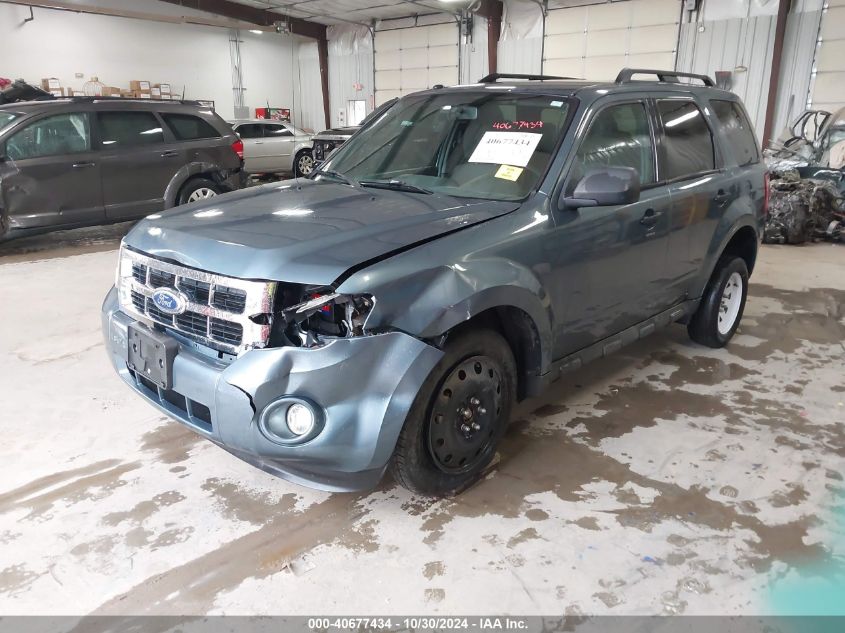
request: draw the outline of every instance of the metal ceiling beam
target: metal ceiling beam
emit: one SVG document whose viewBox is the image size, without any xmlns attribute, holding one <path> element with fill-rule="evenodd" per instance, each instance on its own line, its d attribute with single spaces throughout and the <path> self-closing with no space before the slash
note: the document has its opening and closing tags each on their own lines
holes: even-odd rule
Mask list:
<svg viewBox="0 0 845 633">
<path fill-rule="evenodd" d="M 501 28 L 501 22 L 503 14 L 503 4 L 501 0 L 481 0 L 474 12 L 480 17 L 484 17 L 487 21 L 488 73 L 497 73 L 498 51 L 498 44 Z"/>
<path fill-rule="evenodd" d="M 160 0 L 163 2 L 219 15 L 234 19 L 252 23 L 261 26 L 272 26 L 279 22 L 287 23 L 290 33 L 318 40 L 326 38 L 326 26 L 315 22 L 293 17 L 271 10 L 257 8 L 237 3 L 230 0 Z"/>
</svg>

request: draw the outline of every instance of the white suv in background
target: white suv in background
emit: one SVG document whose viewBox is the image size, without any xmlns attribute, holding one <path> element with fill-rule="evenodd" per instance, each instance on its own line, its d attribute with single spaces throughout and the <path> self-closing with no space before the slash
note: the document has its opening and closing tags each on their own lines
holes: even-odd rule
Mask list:
<svg viewBox="0 0 845 633">
<path fill-rule="evenodd" d="M 230 121 L 233 128 L 243 141 L 244 149 L 245 171 L 251 174 L 280 173 L 292 173 L 297 176 L 309 175 L 313 168 L 312 143 L 313 136 L 285 121 L 262 119 L 243 119 Z"/>
</svg>

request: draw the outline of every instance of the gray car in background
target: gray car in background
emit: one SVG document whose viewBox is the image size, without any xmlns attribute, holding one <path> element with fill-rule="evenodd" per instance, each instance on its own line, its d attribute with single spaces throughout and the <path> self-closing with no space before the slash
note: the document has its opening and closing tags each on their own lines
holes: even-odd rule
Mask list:
<svg viewBox="0 0 845 633">
<path fill-rule="evenodd" d="M 313 168 L 312 143 L 312 135 L 298 128 L 286 121 L 259 119 L 231 120 L 232 127 L 242 140 L 244 145 L 245 170 L 250 174 L 292 174 L 302 176 L 310 174 Z"/>
<path fill-rule="evenodd" d="M 225 121 L 208 108 L 194 102 L 136 100 L 86 97 L 7 104 L 0 108 L 0 240 L 30 233 L 133 220 L 164 209 L 238 189 L 244 184 L 245 175 L 242 169 L 242 144 Z"/>
</svg>

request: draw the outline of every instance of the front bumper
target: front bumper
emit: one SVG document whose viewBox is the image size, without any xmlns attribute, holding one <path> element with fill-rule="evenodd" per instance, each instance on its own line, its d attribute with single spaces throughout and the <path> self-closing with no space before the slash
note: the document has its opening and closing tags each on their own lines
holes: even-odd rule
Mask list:
<svg viewBox="0 0 845 633">
<path fill-rule="evenodd" d="M 442 356 L 441 351 L 409 335 L 398 332 L 336 340 L 317 350 L 290 347 L 250 350 L 228 365 L 181 344 L 173 365 L 173 389 L 168 392 L 150 387 L 127 368 L 127 327 L 134 320 L 118 309 L 116 290 L 112 289 L 103 303 L 102 324 L 108 354 L 117 373 L 133 390 L 164 412 L 244 460 L 268 472 L 297 483 L 331 491 L 355 491 L 374 487 L 383 475 L 410 407 L 424 380 Z M 321 406 L 324 423 L 322 431 L 312 439 L 299 445 L 281 445 L 267 439 L 258 428 L 258 417 L 265 407 L 283 395 L 304 398 Z"/>
</svg>

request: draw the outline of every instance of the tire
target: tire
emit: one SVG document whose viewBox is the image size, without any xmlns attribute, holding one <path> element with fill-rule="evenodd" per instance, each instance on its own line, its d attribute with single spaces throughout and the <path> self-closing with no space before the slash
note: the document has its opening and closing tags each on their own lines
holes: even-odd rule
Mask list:
<svg viewBox="0 0 845 633">
<path fill-rule="evenodd" d="M 733 336 L 742 318 L 748 290 L 748 272 L 746 264 L 742 258 L 734 256 L 723 256 L 718 262 L 696 312 L 692 317 L 687 327 L 689 336 L 693 341 L 712 348 L 723 348 Z"/>
<path fill-rule="evenodd" d="M 310 150 L 302 150 L 296 154 L 294 162 L 294 174 L 298 177 L 309 175 L 313 170 L 314 164 L 312 153 Z"/>
<path fill-rule="evenodd" d="M 434 368 L 418 393 L 407 417 L 390 463 L 390 470 L 398 483 L 412 492 L 435 497 L 449 496 L 460 492 L 478 479 L 495 456 L 497 446 L 506 429 L 516 397 L 516 365 L 510 347 L 500 334 L 488 329 L 466 330 L 447 339 L 444 356 Z"/>
<path fill-rule="evenodd" d="M 221 193 L 221 189 L 218 184 L 211 180 L 204 178 L 193 178 L 186 183 L 182 188 L 179 194 L 178 201 L 179 205 L 206 199 L 217 196 Z"/>
</svg>

